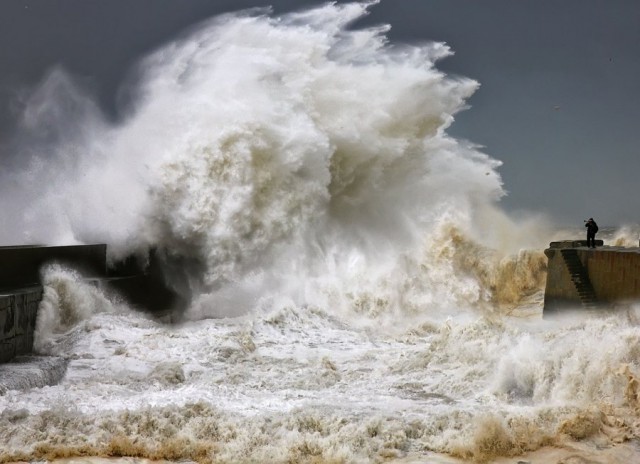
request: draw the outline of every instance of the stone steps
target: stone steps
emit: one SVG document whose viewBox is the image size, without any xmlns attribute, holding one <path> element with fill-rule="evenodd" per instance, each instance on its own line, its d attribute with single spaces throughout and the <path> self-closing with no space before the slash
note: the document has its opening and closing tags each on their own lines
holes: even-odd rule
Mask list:
<svg viewBox="0 0 640 464">
<path fill-rule="evenodd" d="M 566 266 L 572 281 L 581 301 L 583 307 L 589 309 L 594 309 L 598 307 L 598 301 L 588 275 L 587 271 L 582 264 L 575 249 L 562 249 L 561 252 Z"/>
</svg>

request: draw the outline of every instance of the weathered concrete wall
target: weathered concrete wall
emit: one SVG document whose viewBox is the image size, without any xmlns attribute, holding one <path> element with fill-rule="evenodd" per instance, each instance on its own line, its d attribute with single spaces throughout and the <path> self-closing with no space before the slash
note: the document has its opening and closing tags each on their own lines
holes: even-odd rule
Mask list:
<svg viewBox="0 0 640 464">
<path fill-rule="evenodd" d="M 613 302 L 630 301 L 640 299 L 640 248 L 605 247 L 600 249 L 592 250 L 585 249 L 577 251 L 580 259 L 587 270 L 598 300 L 605 302 Z"/>
<path fill-rule="evenodd" d="M 86 276 L 106 276 L 106 244 L 95 245 L 59 246 L 22 246 L 0 247 L 0 362 L 5 362 L 18 355 L 31 353 L 32 349 L 38 307 L 42 297 L 42 288 L 40 284 L 40 270 L 43 265 L 55 262 L 63 264 L 79 271 Z"/>
<path fill-rule="evenodd" d="M 38 307 L 42 297 L 42 287 L 33 287 L 13 290 L 12 292 L 0 294 L 0 362 L 5 362 L 20 354 L 30 353 L 32 350 Z"/>
<path fill-rule="evenodd" d="M 566 307 L 580 307 L 581 301 L 578 293 L 574 285 L 559 248 L 551 248 L 544 251 L 548 258 L 547 277 L 545 289 L 544 304 L 544 312 L 547 313 Z"/>
<path fill-rule="evenodd" d="M 545 252 L 548 258 L 548 271 L 545 292 L 544 312 L 548 313 L 566 307 L 581 308 L 582 302 L 574 284 L 561 252 L 562 248 L 574 248 L 580 261 L 587 272 L 589 280 L 594 291 L 599 304 L 606 306 L 640 299 L 640 248 L 608 247 L 601 246 L 595 249 L 588 249 L 584 241 L 568 241 L 564 242 L 553 242 Z"/>
<path fill-rule="evenodd" d="M 13 339 L 15 335 L 15 312 L 11 295 L 0 295 L 0 362 L 4 362 L 12 358 L 15 354 L 15 345 Z"/>
<path fill-rule="evenodd" d="M 0 362 L 5 362 L 18 355 L 31 353 L 38 306 L 42 298 L 42 288 L 40 284 L 40 273 L 43 265 L 56 262 L 62 264 L 80 272 L 85 280 L 109 292 L 114 292 L 124 298 L 132 306 L 162 315 L 185 303 L 166 283 L 159 262 L 152 252 L 148 261 L 138 262 L 137 258 L 131 257 L 107 269 L 105 244 L 92 245 L 62 246 L 24 246 L 0 247 Z"/>
<path fill-rule="evenodd" d="M 104 276 L 106 272 L 106 244 L 97 244 L 95 245 L 60 246 L 24 246 L 0 247 L 0 289 L 7 289 L 18 288 L 33 285 L 38 285 L 40 281 L 40 268 L 47 263 L 56 262 L 67 265 L 81 272 L 87 276 Z"/>
</svg>

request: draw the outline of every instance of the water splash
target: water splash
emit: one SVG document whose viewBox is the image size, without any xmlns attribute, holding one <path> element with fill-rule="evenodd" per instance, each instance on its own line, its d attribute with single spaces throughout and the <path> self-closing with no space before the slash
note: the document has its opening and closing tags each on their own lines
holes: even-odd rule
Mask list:
<svg viewBox="0 0 640 464">
<path fill-rule="evenodd" d="M 117 295 L 107 295 L 104 290 L 89 282 L 84 281 L 79 273 L 59 265 L 51 265 L 45 267 L 42 272 L 43 298 L 39 305 L 34 340 L 34 351 L 52 355 L 63 354 L 66 347 L 57 347 L 59 339 L 66 343 L 64 335 L 73 330 L 83 330 L 81 326 L 95 314 L 104 313 L 116 314 L 129 312 L 128 308 L 122 301 L 118 301 Z"/>
<path fill-rule="evenodd" d="M 13 174 L 30 179 L 29 207 L 8 193 L 0 198 L 29 211 L 13 228 L 3 232 L 2 242 L 17 237 L 47 243 L 108 242 L 111 260 L 156 249 L 176 287 L 195 301 L 190 318 L 241 314 L 268 300 L 286 298 L 299 305 L 323 306 L 338 302 L 337 310 L 348 311 L 370 297 L 388 313 L 424 311 L 428 306 L 450 307 L 486 301 L 502 283 L 463 269 L 468 258 L 441 253 L 441 242 L 463 238 L 475 242 L 474 251 L 488 246 L 503 253 L 531 244 L 517 238 L 526 235 L 495 206 L 503 191 L 496 161 L 469 144 L 449 137 L 446 131 L 478 85 L 474 80 L 448 77 L 436 69 L 436 62 L 452 53 L 445 44 L 394 45 L 387 42 L 385 26 L 353 30 L 350 24 L 365 15 L 373 3 L 331 4 L 274 18 L 261 9 L 214 18 L 139 62 L 130 113 L 118 125 L 107 125 L 87 95 L 73 90 L 73 80 L 58 69 L 37 90 L 24 116 L 32 132 L 70 113 L 83 115 L 71 121 L 72 131 L 57 129 L 54 146 L 45 153 L 31 150 L 29 170 Z M 420 292 L 401 296 L 416 281 L 409 275 L 418 269 L 421 276 Z M 448 226 L 454 236 L 441 235 Z"/>
</svg>

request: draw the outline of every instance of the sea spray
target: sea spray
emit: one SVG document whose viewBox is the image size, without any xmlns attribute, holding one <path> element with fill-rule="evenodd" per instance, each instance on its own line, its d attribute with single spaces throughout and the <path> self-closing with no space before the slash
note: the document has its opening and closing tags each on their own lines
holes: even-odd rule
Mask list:
<svg viewBox="0 0 640 464">
<path fill-rule="evenodd" d="M 0 398 L 0 462 L 85 455 L 126 456 L 206 462 L 369 462 L 390 459 L 428 460 L 435 451 L 477 461 L 516 455 L 541 447 L 592 440 L 591 451 L 638 436 L 638 310 L 595 319 L 580 315 L 560 321 L 506 317 L 503 306 L 522 307 L 522 298 L 539 292 L 544 272 L 544 220 L 512 221 L 496 205 L 503 192 L 495 161 L 468 143 L 452 139 L 445 132 L 478 84 L 470 80 L 447 78 L 434 65 L 450 51 L 442 44 L 399 46 L 387 43 L 384 28 L 349 29 L 370 4 L 330 5 L 277 18 L 256 10 L 212 19 L 142 61 L 130 113 L 113 125 L 92 111 L 46 155 L 33 155 L 28 173 L 47 175 L 34 188 L 28 216 L 3 233 L 49 243 L 106 241 L 113 259 L 154 248 L 167 263 L 167 271 L 193 299 L 184 319 L 168 325 L 126 308 L 83 281 L 76 272 L 54 267 L 44 271 L 45 298 L 36 336 L 39 351 L 68 359 L 68 371 L 59 385 L 22 391 L 8 390 Z"/>
<path fill-rule="evenodd" d="M 118 314 L 131 311 L 124 304 L 123 300 L 116 294 L 108 295 L 94 283 L 84 281 L 81 275 L 77 272 L 57 264 L 44 266 L 42 272 L 43 298 L 39 305 L 34 342 L 34 351 L 41 353 L 58 355 L 57 340 L 72 330 L 82 330 L 80 327 L 95 314 L 104 313 Z"/>
<path fill-rule="evenodd" d="M 55 69 L 36 92 L 24 115 L 31 134 L 67 113 L 84 115 L 60 127 L 53 125 L 55 135 L 44 153 L 41 146 L 24 148 L 31 160 L 30 175 L 33 194 L 25 208 L 28 212 L 14 227 L 31 240 L 47 243 L 107 242 L 111 261 L 153 248 L 166 264 L 168 278 L 177 289 L 197 302 L 188 317 L 241 314 L 251 311 L 256 301 L 285 296 L 298 304 L 327 305 L 327 294 L 377 294 L 377 287 L 403 293 L 416 266 L 421 268 L 430 289 L 406 303 L 422 310 L 452 291 L 460 293 L 441 306 L 473 305 L 493 292 L 471 274 L 462 277 L 454 265 L 434 266 L 419 261 L 406 268 L 404 260 L 419 254 L 431 260 L 436 242 L 430 238 L 447 224 L 470 240 L 501 251 L 519 228 L 494 206 L 503 193 L 497 167 L 501 164 L 467 143 L 451 139 L 445 132 L 478 84 L 469 79 L 447 77 L 435 68 L 436 61 L 452 54 L 446 45 L 434 43 L 408 46 L 388 44 L 385 26 L 354 30 L 348 26 L 368 12 L 369 3 L 324 6 L 275 18 L 260 9 L 214 18 L 139 62 L 130 111 L 118 124 L 107 125 L 84 90 L 74 92 L 74 79 Z M 403 297 L 389 295 L 374 299 L 386 301 L 393 312 L 403 312 Z M 508 252 L 536 241 L 510 243 Z M 2 232 L 9 238 L 17 231 L 9 229 Z M 19 203 L 14 194 L 1 197 Z"/>
</svg>

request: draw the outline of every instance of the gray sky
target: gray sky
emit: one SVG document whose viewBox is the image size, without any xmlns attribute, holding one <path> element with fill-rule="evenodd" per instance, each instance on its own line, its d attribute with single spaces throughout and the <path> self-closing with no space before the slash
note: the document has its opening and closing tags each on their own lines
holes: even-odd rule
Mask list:
<svg viewBox="0 0 640 464">
<path fill-rule="evenodd" d="M 440 70 L 478 80 L 482 86 L 469 102 L 472 108 L 458 115 L 450 133 L 483 146 L 486 153 L 504 162 L 500 169 L 508 195 L 501 203 L 511 212 L 530 211 L 547 213 L 562 225 L 581 225 L 582 219 L 592 216 L 603 226 L 640 222 L 640 194 L 637 180 L 640 167 L 640 0 L 382 0 L 361 24 L 391 23 L 390 39 L 405 42 L 433 40 L 449 43 L 456 55 L 439 63 Z M 58 65 L 79 78 L 96 97 L 106 114 L 116 120 L 124 98 L 118 89 L 137 60 L 189 26 L 218 13 L 256 6 L 272 5 L 276 13 L 322 2 L 277 0 L 1 0 L 0 5 L 0 163 L 6 163 L 11 153 L 11 138 L 21 107 L 22 95 L 35 86 L 51 68 Z"/>
</svg>

